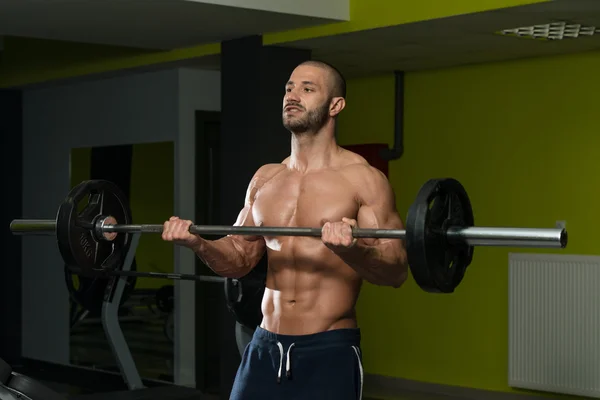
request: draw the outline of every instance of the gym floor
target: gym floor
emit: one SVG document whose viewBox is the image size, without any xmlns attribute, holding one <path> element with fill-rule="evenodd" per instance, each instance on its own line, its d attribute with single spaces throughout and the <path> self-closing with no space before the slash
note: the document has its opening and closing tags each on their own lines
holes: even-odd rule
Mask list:
<svg viewBox="0 0 600 400">
<path fill-rule="evenodd" d="M 173 380 L 172 368 L 173 364 L 173 346 L 165 334 L 166 314 L 156 313 L 142 307 L 137 307 L 134 315 L 120 317 L 120 325 L 141 377 L 145 378 L 169 381 Z M 118 367 L 103 330 L 100 318 L 85 318 L 73 327 L 71 335 L 71 363 L 75 365 L 89 367 L 118 372 Z"/>
<path fill-rule="evenodd" d="M 459 398 L 447 396 L 418 393 L 407 393 L 401 394 L 392 397 L 388 396 L 364 397 L 363 400 L 463 400 Z M 41 381 L 45 384 L 58 392 L 73 398 L 73 400 L 79 400 L 74 398 L 83 395 L 80 400 L 94 400 L 91 396 L 88 398 L 92 393 L 80 390 L 80 388 L 48 381 Z M 185 400 L 220 400 L 220 396 L 216 395 L 207 394 L 201 396 L 202 398 L 198 399 L 198 396 L 193 396 Z M 120 400 L 112 396 L 111 396 L 111 400 Z M 184 400 L 183 397 L 178 400 Z"/>
</svg>

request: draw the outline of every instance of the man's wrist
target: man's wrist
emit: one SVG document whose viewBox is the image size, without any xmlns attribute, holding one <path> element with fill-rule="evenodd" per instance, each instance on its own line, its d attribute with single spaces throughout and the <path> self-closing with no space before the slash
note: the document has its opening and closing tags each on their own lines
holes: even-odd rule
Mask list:
<svg viewBox="0 0 600 400">
<path fill-rule="evenodd" d="M 198 254 L 202 254 L 205 250 L 206 246 L 206 240 L 198 236 L 196 242 L 190 246 L 190 247 L 194 252 Z"/>
<path fill-rule="evenodd" d="M 357 261 L 363 259 L 368 256 L 373 249 L 373 247 L 368 245 L 363 241 L 359 239 L 355 239 L 352 245 L 348 247 L 341 249 L 338 253 L 343 256 L 349 259 Z"/>
</svg>

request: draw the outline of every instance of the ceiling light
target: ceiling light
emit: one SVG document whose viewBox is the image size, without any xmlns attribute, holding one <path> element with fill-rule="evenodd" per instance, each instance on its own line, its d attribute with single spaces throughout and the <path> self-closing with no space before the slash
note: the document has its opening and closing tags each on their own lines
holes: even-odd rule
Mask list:
<svg viewBox="0 0 600 400">
<path fill-rule="evenodd" d="M 558 40 L 579 38 L 581 36 L 591 36 L 596 33 L 600 33 L 600 29 L 596 29 L 596 27 L 586 26 L 579 24 L 571 24 L 564 22 L 554 22 L 554 23 L 507 29 L 497 32 L 501 35 L 518 37 L 543 40 Z"/>
</svg>

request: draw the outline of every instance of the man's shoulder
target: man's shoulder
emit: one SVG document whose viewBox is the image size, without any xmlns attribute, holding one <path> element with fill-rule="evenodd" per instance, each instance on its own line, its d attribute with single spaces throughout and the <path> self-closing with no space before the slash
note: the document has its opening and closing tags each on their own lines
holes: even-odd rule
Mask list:
<svg viewBox="0 0 600 400">
<path fill-rule="evenodd" d="M 346 149 L 344 149 L 344 156 L 345 162 L 341 170 L 364 178 L 376 178 L 374 179 L 386 178 L 384 174 L 378 169 L 370 164 L 364 157 L 359 154 Z"/>
<path fill-rule="evenodd" d="M 353 186 L 356 190 L 357 196 L 363 200 L 377 198 L 381 196 L 388 196 L 392 191 L 390 182 L 385 174 L 377 168 L 371 165 L 366 161 L 350 163 L 344 166 L 341 171 L 347 180 L 352 183 Z"/>
<path fill-rule="evenodd" d="M 271 177 L 276 174 L 286 169 L 286 165 L 283 163 L 269 163 L 263 165 L 259 167 L 255 174 L 256 176 L 265 177 Z"/>
<path fill-rule="evenodd" d="M 347 164 L 341 168 L 341 171 L 353 180 L 363 181 L 366 180 L 371 182 L 376 181 L 380 183 L 384 181 L 387 182 L 387 177 L 382 171 L 368 163 L 365 159 L 359 160 Z"/>
<path fill-rule="evenodd" d="M 258 187 L 262 186 L 266 182 L 272 179 L 276 175 L 282 171 L 286 169 L 286 165 L 279 163 L 268 163 L 270 164 L 265 164 L 258 168 L 254 175 L 252 181 L 252 185 Z"/>
<path fill-rule="evenodd" d="M 262 188 L 264 184 L 270 180 L 280 172 L 286 168 L 284 164 L 273 163 L 271 164 L 265 164 L 258 168 L 254 174 L 248 186 L 246 193 L 246 202 L 252 203 L 254 200 L 258 191 Z"/>
</svg>

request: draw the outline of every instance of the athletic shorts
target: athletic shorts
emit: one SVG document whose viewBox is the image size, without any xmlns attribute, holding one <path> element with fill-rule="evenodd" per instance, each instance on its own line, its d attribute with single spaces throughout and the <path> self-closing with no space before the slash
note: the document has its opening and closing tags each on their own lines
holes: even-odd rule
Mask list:
<svg viewBox="0 0 600 400">
<path fill-rule="evenodd" d="M 334 330 L 308 335 L 279 335 L 258 327 L 255 331 L 252 339 L 245 349 L 232 389 L 230 400 L 294 400 L 361 400 L 363 387 L 362 355 L 360 348 L 360 332 L 359 328 Z"/>
</svg>

